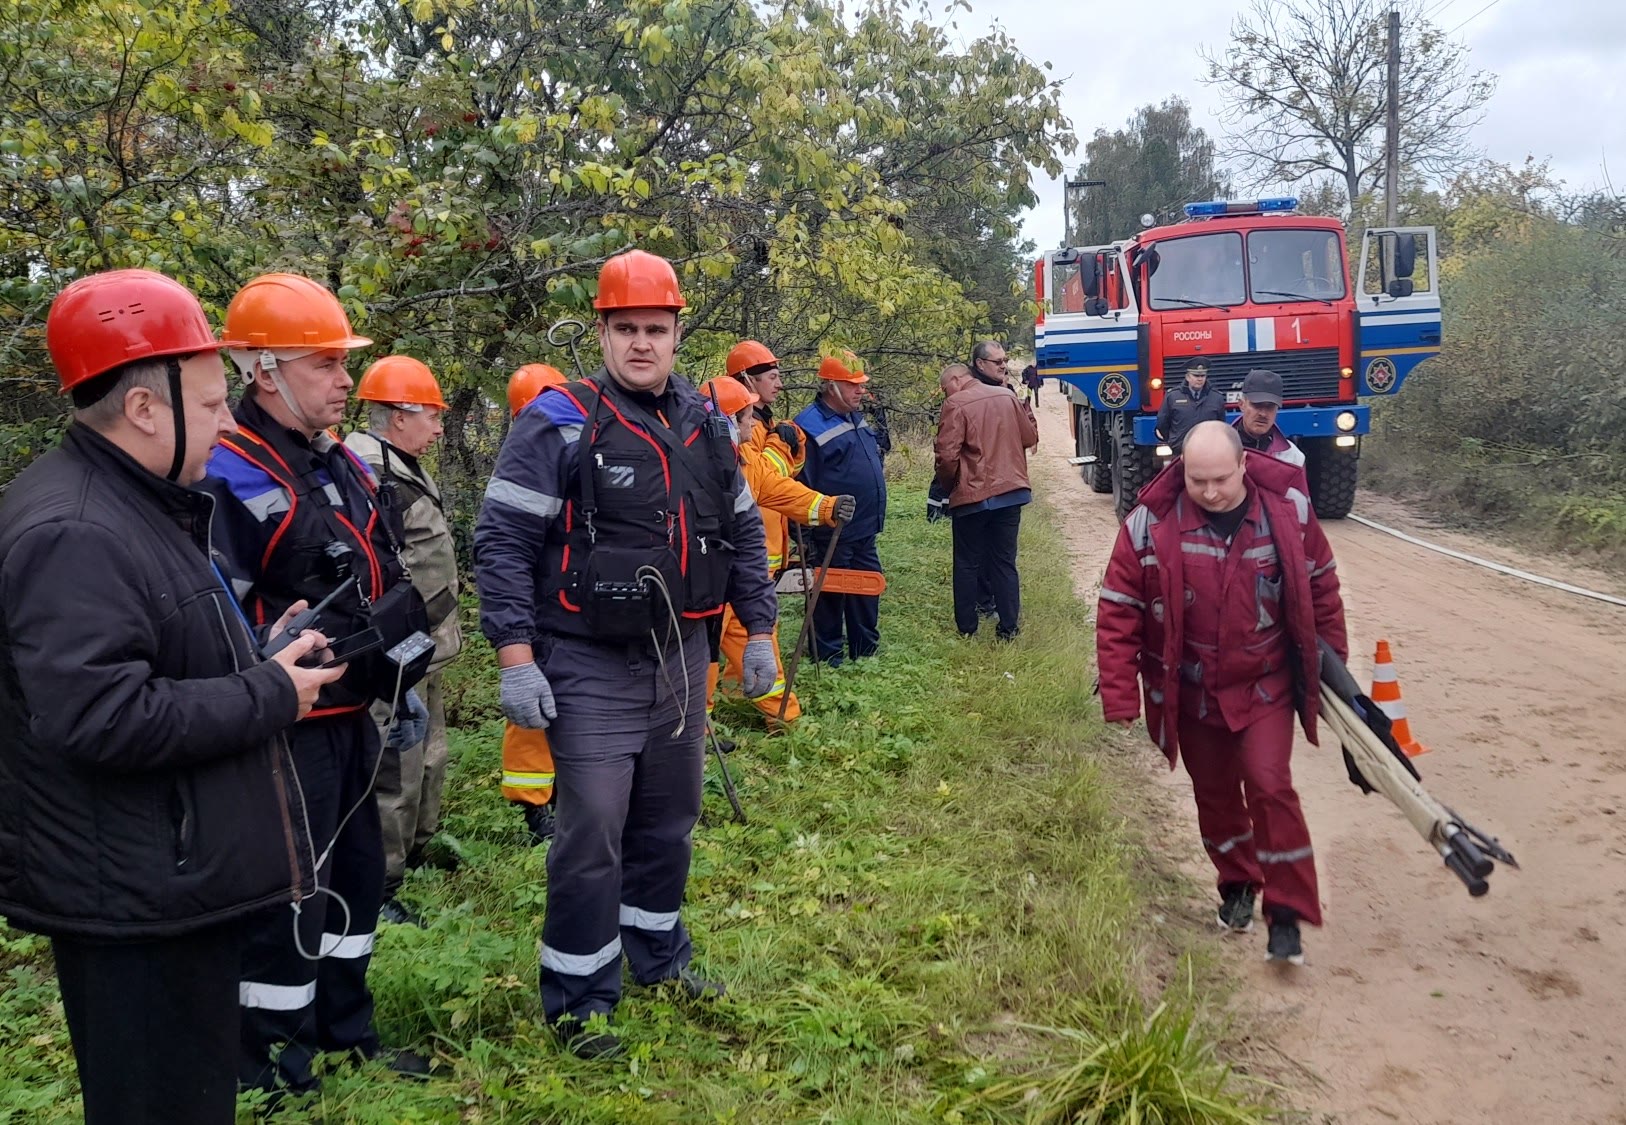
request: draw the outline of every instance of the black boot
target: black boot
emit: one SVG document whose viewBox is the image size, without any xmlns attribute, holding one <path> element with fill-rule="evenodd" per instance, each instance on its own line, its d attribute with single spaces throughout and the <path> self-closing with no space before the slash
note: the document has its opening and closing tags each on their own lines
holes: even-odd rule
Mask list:
<svg viewBox="0 0 1626 1125">
<path fill-rule="evenodd" d="M 422 920 L 415 912 L 392 895 L 382 903 L 379 913 L 380 920 L 389 924 L 411 926 L 419 928 L 423 927 Z"/>
<path fill-rule="evenodd" d="M 524 811 L 524 820 L 532 838 L 533 845 L 541 845 L 552 838 L 556 831 L 556 821 L 553 803 L 542 805 L 526 805 Z"/>
</svg>

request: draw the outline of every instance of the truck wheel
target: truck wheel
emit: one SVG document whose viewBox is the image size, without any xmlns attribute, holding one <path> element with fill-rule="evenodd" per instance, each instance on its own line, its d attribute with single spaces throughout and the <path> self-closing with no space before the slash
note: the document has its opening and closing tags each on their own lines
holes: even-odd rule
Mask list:
<svg viewBox="0 0 1626 1125">
<path fill-rule="evenodd" d="M 1114 439 L 1113 458 L 1111 469 L 1111 489 L 1117 516 L 1121 522 L 1136 505 L 1140 488 L 1150 480 L 1154 469 L 1152 448 L 1135 445 L 1129 435 L 1119 435 Z"/>
<path fill-rule="evenodd" d="M 1313 507 L 1318 518 L 1324 520 L 1344 519 L 1352 511 L 1357 485 L 1359 448 L 1337 448 L 1330 439 L 1305 441 L 1303 447 L 1306 457 L 1306 473 Z"/>
<path fill-rule="evenodd" d="M 1081 436 L 1081 445 L 1087 444 L 1087 448 L 1081 448 L 1080 455 L 1094 455 L 1097 460 L 1085 466 L 1085 479 L 1092 491 L 1100 495 L 1112 492 L 1112 463 L 1109 455 L 1111 447 L 1106 439 L 1104 426 L 1096 421 L 1092 411 L 1082 411 L 1080 421 L 1081 435 L 1087 431 L 1089 438 L 1088 442 Z"/>
</svg>

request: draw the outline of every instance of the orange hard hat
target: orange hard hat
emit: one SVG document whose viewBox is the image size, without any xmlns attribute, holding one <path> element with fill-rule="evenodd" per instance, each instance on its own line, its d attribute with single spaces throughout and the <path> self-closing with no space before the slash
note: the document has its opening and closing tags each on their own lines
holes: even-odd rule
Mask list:
<svg viewBox="0 0 1626 1125">
<path fill-rule="evenodd" d="M 429 367 L 415 358 L 399 355 L 393 355 L 379 359 L 369 366 L 363 374 L 357 387 L 357 398 L 362 401 L 390 404 L 415 405 L 447 410 L 440 387 Z"/>
<path fill-rule="evenodd" d="M 736 376 L 753 367 L 778 364 L 777 357 L 763 344 L 755 340 L 744 340 L 735 345 L 728 354 L 726 362 L 726 375 Z"/>
<path fill-rule="evenodd" d="M 843 350 L 837 354 L 827 357 L 821 362 L 818 374 L 819 380 L 828 381 L 859 383 L 867 383 L 870 379 L 863 369 L 862 361 L 850 350 Z"/>
<path fill-rule="evenodd" d="M 508 383 L 507 395 L 511 416 L 515 416 L 547 387 L 561 385 L 567 382 L 566 376 L 556 368 L 547 364 L 534 363 L 521 366 L 512 375 Z"/>
<path fill-rule="evenodd" d="M 63 289 L 51 303 L 46 322 L 47 346 L 63 392 L 133 361 L 209 351 L 220 348 L 197 297 L 179 283 L 159 273 L 141 269 L 119 269 L 80 278 Z"/>
<path fill-rule="evenodd" d="M 335 295 L 316 281 L 290 273 L 272 273 L 253 278 L 233 297 L 226 314 L 221 346 L 236 349 L 354 349 L 369 346 L 372 340 L 354 335 L 346 311 Z"/>
<path fill-rule="evenodd" d="M 734 377 L 724 376 L 707 381 L 699 389 L 701 394 L 709 403 L 715 393 L 716 404 L 722 413 L 731 417 L 750 406 L 760 402 L 759 396 L 749 390 Z"/>
<path fill-rule="evenodd" d="M 673 266 L 665 259 L 645 251 L 634 249 L 610 258 L 600 271 L 594 307 L 601 312 L 620 309 L 651 308 L 678 310 L 686 307 Z"/>
</svg>

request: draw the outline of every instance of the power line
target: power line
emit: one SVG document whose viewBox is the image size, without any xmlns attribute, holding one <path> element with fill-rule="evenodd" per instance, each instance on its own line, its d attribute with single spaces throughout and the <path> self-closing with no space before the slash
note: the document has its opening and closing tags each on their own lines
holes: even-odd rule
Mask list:
<svg viewBox="0 0 1626 1125">
<path fill-rule="evenodd" d="M 1423 16 L 1424 19 L 1434 19 L 1446 9 L 1454 5 L 1459 0 L 1441 0 L 1430 9 Z"/>
<path fill-rule="evenodd" d="M 1496 5 L 1501 0 L 1490 0 L 1490 2 L 1450 30 L 1447 34 L 1453 34 Z"/>
</svg>

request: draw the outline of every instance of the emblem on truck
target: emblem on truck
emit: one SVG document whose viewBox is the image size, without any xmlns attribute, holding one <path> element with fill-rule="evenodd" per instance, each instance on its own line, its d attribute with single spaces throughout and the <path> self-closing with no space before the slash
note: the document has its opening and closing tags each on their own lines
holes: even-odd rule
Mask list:
<svg viewBox="0 0 1626 1125">
<path fill-rule="evenodd" d="M 1379 357 L 1372 360 L 1366 371 L 1366 381 L 1369 388 L 1373 393 L 1387 393 L 1396 383 L 1396 370 L 1392 361 L 1385 357 Z"/>
<path fill-rule="evenodd" d="M 1102 378 L 1098 388 L 1098 397 L 1105 407 L 1116 409 L 1126 405 L 1131 396 L 1132 389 L 1128 380 L 1123 374 L 1113 373 Z"/>
</svg>

